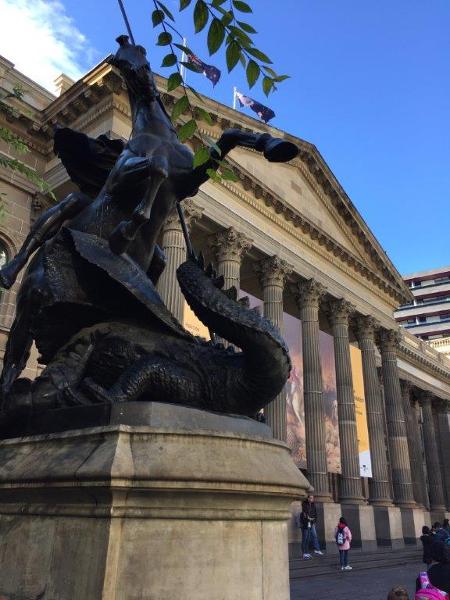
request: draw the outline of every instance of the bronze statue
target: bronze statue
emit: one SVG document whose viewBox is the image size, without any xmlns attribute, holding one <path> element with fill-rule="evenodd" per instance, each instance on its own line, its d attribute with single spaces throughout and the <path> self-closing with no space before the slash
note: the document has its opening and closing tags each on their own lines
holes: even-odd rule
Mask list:
<svg viewBox="0 0 450 600">
<path fill-rule="evenodd" d="M 274 325 L 235 300 L 232 291 L 221 292 L 223 281 L 192 252 L 177 274 L 183 294 L 200 320 L 221 336 L 244 350 L 237 352 L 195 339 L 177 322 L 164 305 L 154 286 L 165 262 L 156 241 L 167 218 L 178 203 L 195 194 L 199 186 L 208 179 L 207 169 L 217 168 L 217 153 L 211 149 L 211 160 L 194 170 L 192 152 L 178 140 L 177 134 L 161 102 L 143 47 L 129 44 L 127 36 L 118 37 L 120 47 L 112 61 L 126 81 L 132 113 L 132 133 L 127 144 L 105 138 L 93 139 L 65 128 L 55 133 L 55 150 L 80 190 L 47 211 L 35 224 L 19 253 L 0 273 L 4 287 L 9 287 L 34 252 L 18 294 L 16 317 L 8 340 L 1 382 L 3 416 L 14 415 L 20 410 L 38 411 L 82 404 L 121 402 L 132 400 L 156 400 L 251 416 L 275 397 L 288 378 L 290 363 L 287 348 Z M 237 144 L 261 151 L 269 161 L 288 161 L 299 152 L 295 144 L 266 135 L 227 130 L 218 141 L 222 159 Z M 34 340 L 46 368 L 34 382 L 18 378 L 26 363 Z"/>
</svg>

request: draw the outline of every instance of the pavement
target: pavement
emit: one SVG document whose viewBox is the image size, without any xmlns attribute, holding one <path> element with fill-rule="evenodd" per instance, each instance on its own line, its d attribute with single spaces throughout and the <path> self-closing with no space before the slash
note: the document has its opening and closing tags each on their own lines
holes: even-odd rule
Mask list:
<svg viewBox="0 0 450 600">
<path fill-rule="evenodd" d="M 336 568 L 334 573 L 328 573 L 320 576 L 291 579 L 291 600 L 319 600 L 323 598 L 329 600 L 386 600 L 388 592 L 395 586 L 401 585 L 408 589 L 410 600 L 414 600 L 415 588 L 415 580 L 418 574 L 425 566 L 418 558 L 414 558 L 409 563 L 393 566 L 379 566 L 375 568 L 357 569 L 346 572 L 342 572 Z M 312 559 L 319 564 L 320 557 Z"/>
</svg>

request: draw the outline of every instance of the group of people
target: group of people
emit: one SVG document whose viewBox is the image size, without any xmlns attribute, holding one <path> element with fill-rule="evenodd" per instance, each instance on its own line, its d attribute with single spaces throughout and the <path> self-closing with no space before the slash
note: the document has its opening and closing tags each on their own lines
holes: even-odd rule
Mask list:
<svg viewBox="0 0 450 600">
<path fill-rule="evenodd" d="M 422 527 L 423 562 L 428 566 L 428 571 L 424 571 L 419 574 L 416 581 L 416 591 L 415 600 L 439 600 L 450 599 L 450 527 L 448 518 L 441 523 L 436 521 L 431 528 L 426 526 Z M 314 500 L 314 496 L 310 494 L 302 504 L 302 510 L 297 519 L 297 525 L 302 531 L 302 556 L 304 561 L 314 558 L 310 552 L 311 544 L 315 555 L 322 556 L 316 529 L 317 511 Z M 352 533 L 344 517 L 340 517 L 334 531 L 335 539 L 339 554 L 341 571 L 348 571 L 353 569 L 348 562 L 348 556 L 352 540 Z M 409 600 L 408 591 L 402 587 L 396 587 L 389 592 L 388 600 Z"/>
</svg>

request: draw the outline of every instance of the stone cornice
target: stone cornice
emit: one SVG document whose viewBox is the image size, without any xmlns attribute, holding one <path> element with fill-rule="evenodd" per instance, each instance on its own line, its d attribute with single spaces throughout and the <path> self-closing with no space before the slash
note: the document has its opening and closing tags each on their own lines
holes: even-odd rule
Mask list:
<svg viewBox="0 0 450 600">
<path fill-rule="evenodd" d="M 444 380 L 448 383 L 450 380 L 450 360 L 439 352 L 435 351 L 413 336 L 408 335 L 402 330 L 400 330 L 401 339 L 399 347 L 397 351 L 399 357 L 434 376 Z"/>
</svg>

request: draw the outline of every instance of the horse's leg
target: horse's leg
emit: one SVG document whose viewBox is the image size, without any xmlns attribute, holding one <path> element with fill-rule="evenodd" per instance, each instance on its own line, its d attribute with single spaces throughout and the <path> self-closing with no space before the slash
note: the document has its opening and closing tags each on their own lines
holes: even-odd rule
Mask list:
<svg viewBox="0 0 450 600">
<path fill-rule="evenodd" d="M 166 164 L 152 164 L 151 175 L 150 173 L 149 182 L 145 195 L 133 212 L 129 221 L 123 221 L 114 229 L 109 238 L 109 244 L 112 251 L 116 254 L 121 254 L 126 251 L 130 243 L 135 239 L 138 232 L 142 226 L 150 221 L 152 209 L 155 199 L 161 186 L 168 177 L 168 169 Z"/>
<path fill-rule="evenodd" d="M 211 159 L 202 165 L 193 170 L 188 176 L 181 178 L 177 181 L 177 196 L 181 199 L 195 195 L 200 185 L 209 179 L 208 173 L 209 169 L 217 170 L 220 165 L 218 160 L 222 160 L 231 150 L 239 146 L 251 148 L 263 153 L 266 159 L 272 162 L 286 162 L 292 159 L 297 155 L 299 150 L 296 145 L 286 140 L 279 138 L 274 138 L 269 133 L 260 134 L 245 132 L 238 129 L 228 129 L 222 135 L 216 144 L 220 150 L 220 156 L 214 147 L 210 151 Z"/>
</svg>

